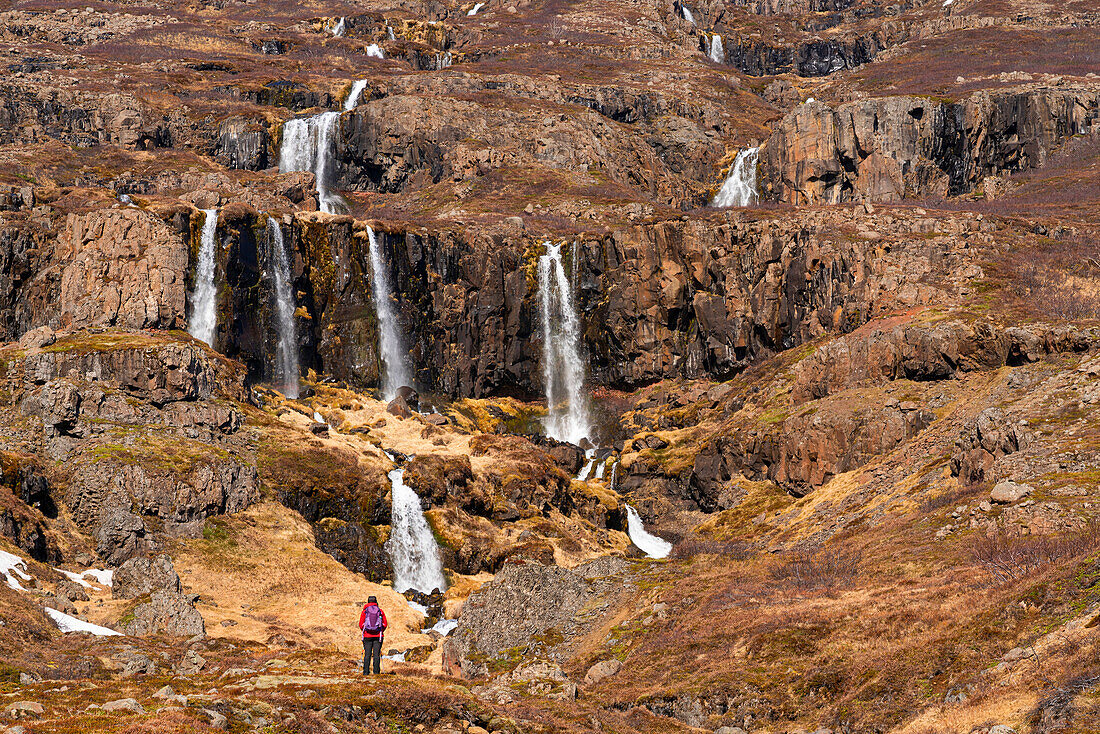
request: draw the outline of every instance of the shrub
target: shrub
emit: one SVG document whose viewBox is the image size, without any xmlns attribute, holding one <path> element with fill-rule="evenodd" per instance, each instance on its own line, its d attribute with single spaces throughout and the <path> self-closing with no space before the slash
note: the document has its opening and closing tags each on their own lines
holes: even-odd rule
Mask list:
<svg viewBox="0 0 1100 734">
<path fill-rule="evenodd" d="M 972 560 L 987 573 L 994 582 L 1002 584 L 1011 582 L 1065 560 L 1082 556 L 1095 550 L 1100 539 L 1100 525 L 1090 523 L 1082 529 L 1059 536 L 1038 535 L 1012 536 L 999 532 L 978 537 L 972 542 L 970 553 Z"/>
<path fill-rule="evenodd" d="M 845 581 L 852 579 L 857 575 L 861 556 L 858 552 L 825 551 L 823 548 L 811 551 L 797 551 L 789 555 L 788 559 L 771 570 L 771 577 L 778 581 L 787 582 L 799 589 L 833 588 Z"/>
</svg>

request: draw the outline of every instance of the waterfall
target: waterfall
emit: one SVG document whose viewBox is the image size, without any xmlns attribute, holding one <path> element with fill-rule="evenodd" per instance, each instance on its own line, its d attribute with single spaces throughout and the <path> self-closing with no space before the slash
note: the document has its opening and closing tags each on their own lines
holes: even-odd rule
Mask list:
<svg viewBox="0 0 1100 734">
<path fill-rule="evenodd" d="M 289 398 L 297 399 L 299 395 L 299 360 L 295 320 L 295 300 L 293 290 L 289 258 L 281 228 L 275 220 L 269 216 L 267 222 L 270 235 L 275 286 L 277 342 L 276 349 L 276 376 L 281 382 L 284 394 Z"/>
<path fill-rule="evenodd" d="M 346 100 L 345 101 L 343 108 L 346 112 L 352 110 L 357 106 L 359 98 L 367 84 L 367 80 L 356 80 L 353 84 Z"/>
<path fill-rule="evenodd" d="M 709 58 L 716 63 L 724 63 L 725 59 L 722 39 L 719 34 L 714 34 L 711 39 L 709 54 Z"/>
<path fill-rule="evenodd" d="M 477 2 L 470 11 L 466 12 L 468 17 L 476 16 L 479 11 L 485 4 L 484 2 Z"/>
<path fill-rule="evenodd" d="M 691 25 L 696 25 L 696 23 L 692 13 L 686 6 L 681 4 L 681 8 L 684 19 L 693 24 Z"/>
<path fill-rule="evenodd" d="M 581 339 L 579 322 L 574 308 L 570 284 L 562 264 L 560 250 L 561 246 L 546 242 L 547 253 L 539 258 L 539 297 L 543 336 L 543 371 L 549 416 L 546 420 L 546 432 L 550 437 L 576 444 L 589 435 L 589 420 L 584 389 L 585 368 L 581 358 Z"/>
<path fill-rule="evenodd" d="M 596 453 L 596 448 L 585 450 L 585 460 L 581 470 L 577 476 L 576 479 L 580 481 L 587 481 L 590 476 L 597 461 L 595 457 Z"/>
<path fill-rule="evenodd" d="M 379 59 L 384 59 L 384 53 L 378 44 L 371 44 L 365 49 L 365 53 L 369 56 L 375 57 Z"/>
<path fill-rule="evenodd" d="M 345 35 L 346 26 L 345 17 L 340 17 L 339 21 L 333 26 L 332 32 L 333 36 L 337 37 L 341 37 Z"/>
<path fill-rule="evenodd" d="M 283 125 L 279 167 L 281 172 L 298 171 L 312 171 L 315 176 L 315 185 L 321 211 L 333 214 L 345 209 L 341 198 L 330 191 L 331 181 L 331 162 L 333 157 L 336 128 L 339 118 L 339 112 L 325 112 L 314 116 L 289 120 Z"/>
<path fill-rule="evenodd" d="M 391 26 L 387 25 L 387 36 L 390 41 L 395 41 L 396 37 L 394 32 Z"/>
<path fill-rule="evenodd" d="M 729 175 L 711 203 L 713 207 L 750 206 L 757 203 L 759 197 L 757 187 L 757 160 L 759 148 L 748 148 L 738 153 Z"/>
<path fill-rule="evenodd" d="M 216 324 L 216 302 L 217 290 L 215 284 L 215 267 L 216 235 L 218 220 L 218 213 L 216 209 L 202 210 L 205 216 L 201 236 L 201 241 L 196 269 L 195 287 L 191 297 L 193 310 L 187 331 L 194 337 L 204 342 L 209 346 L 213 346 Z"/>
<path fill-rule="evenodd" d="M 391 534 L 385 544 L 385 548 L 391 559 L 394 571 L 394 590 L 401 593 L 411 589 L 430 594 L 434 589 L 445 590 L 446 584 L 439 548 L 421 508 L 419 498 L 415 492 L 403 483 L 403 468 L 396 468 L 388 473 L 392 488 Z"/>
<path fill-rule="evenodd" d="M 605 475 L 606 465 L 606 459 L 597 463 L 594 477 L 597 479 L 603 479 Z"/>
<path fill-rule="evenodd" d="M 667 557 L 673 547 L 670 543 L 646 531 L 639 515 L 631 505 L 625 504 L 628 517 L 628 534 L 631 542 L 645 553 L 649 558 L 661 559 Z"/>
<path fill-rule="evenodd" d="M 440 70 L 452 66 L 452 56 L 449 51 L 442 54 L 437 53 L 435 56 L 436 64 L 436 70 Z"/>
<path fill-rule="evenodd" d="M 393 304 L 393 290 L 389 280 L 388 271 L 381 247 L 372 228 L 368 226 L 369 250 L 373 291 L 378 325 L 380 353 L 385 367 L 385 373 L 382 385 L 382 395 L 384 400 L 389 401 L 395 398 L 399 388 L 403 386 L 412 386 L 413 382 L 406 360 L 406 352 Z"/>
</svg>

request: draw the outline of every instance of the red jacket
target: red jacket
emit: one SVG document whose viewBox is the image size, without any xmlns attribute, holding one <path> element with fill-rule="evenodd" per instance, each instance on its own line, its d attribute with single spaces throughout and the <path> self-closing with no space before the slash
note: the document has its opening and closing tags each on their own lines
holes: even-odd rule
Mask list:
<svg viewBox="0 0 1100 734">
<path fill-rule="evenodd" d="M 366 604 L 360 614 L 359 627 L 363 633 L 363 638 L 380 638 L 388 626 L 388 624 L 385 613 L 379 608 L 381 616 L 382 630 L 377 632 L 372 632 L 364 629 L 368 607 L 373 606 L 378 606 L 375 604 Z"/>
</svg>

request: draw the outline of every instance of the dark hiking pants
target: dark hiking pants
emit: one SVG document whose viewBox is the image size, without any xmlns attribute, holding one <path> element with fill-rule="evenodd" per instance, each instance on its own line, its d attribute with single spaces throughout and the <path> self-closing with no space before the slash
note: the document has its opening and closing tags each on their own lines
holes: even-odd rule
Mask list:
<svg viewBox="0 0 1100 734">
<path fill-rule="evenodd" d="M 363 670 L 364 675 L 370 674 L 370 664 L 373 659 L 374 674 L 380 674 L 380 665 L 382 641 L 380 637 L 370 638 L 366 636 L 363 640 L 364 653 Z"/>
</svg>

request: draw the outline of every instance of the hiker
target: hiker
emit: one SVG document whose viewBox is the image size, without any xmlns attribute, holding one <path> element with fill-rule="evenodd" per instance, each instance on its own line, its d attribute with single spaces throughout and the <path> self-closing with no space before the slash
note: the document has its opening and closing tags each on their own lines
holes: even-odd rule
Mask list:
<svg viewBox="0 0 1100 734">
<path fill-rule="evenodd" d="M 362 610 L 359 622 L 359 627 L 362 631 L 364 652 L 363 669 L 363 675 L 370 675 L 370 663 L 373 658 L 374 674 L 381 674 L 381 652 L 384 633 L 388 625 L 385 614 L 378 605 L 376 596 L 371 595 Z"/>
</svg>

